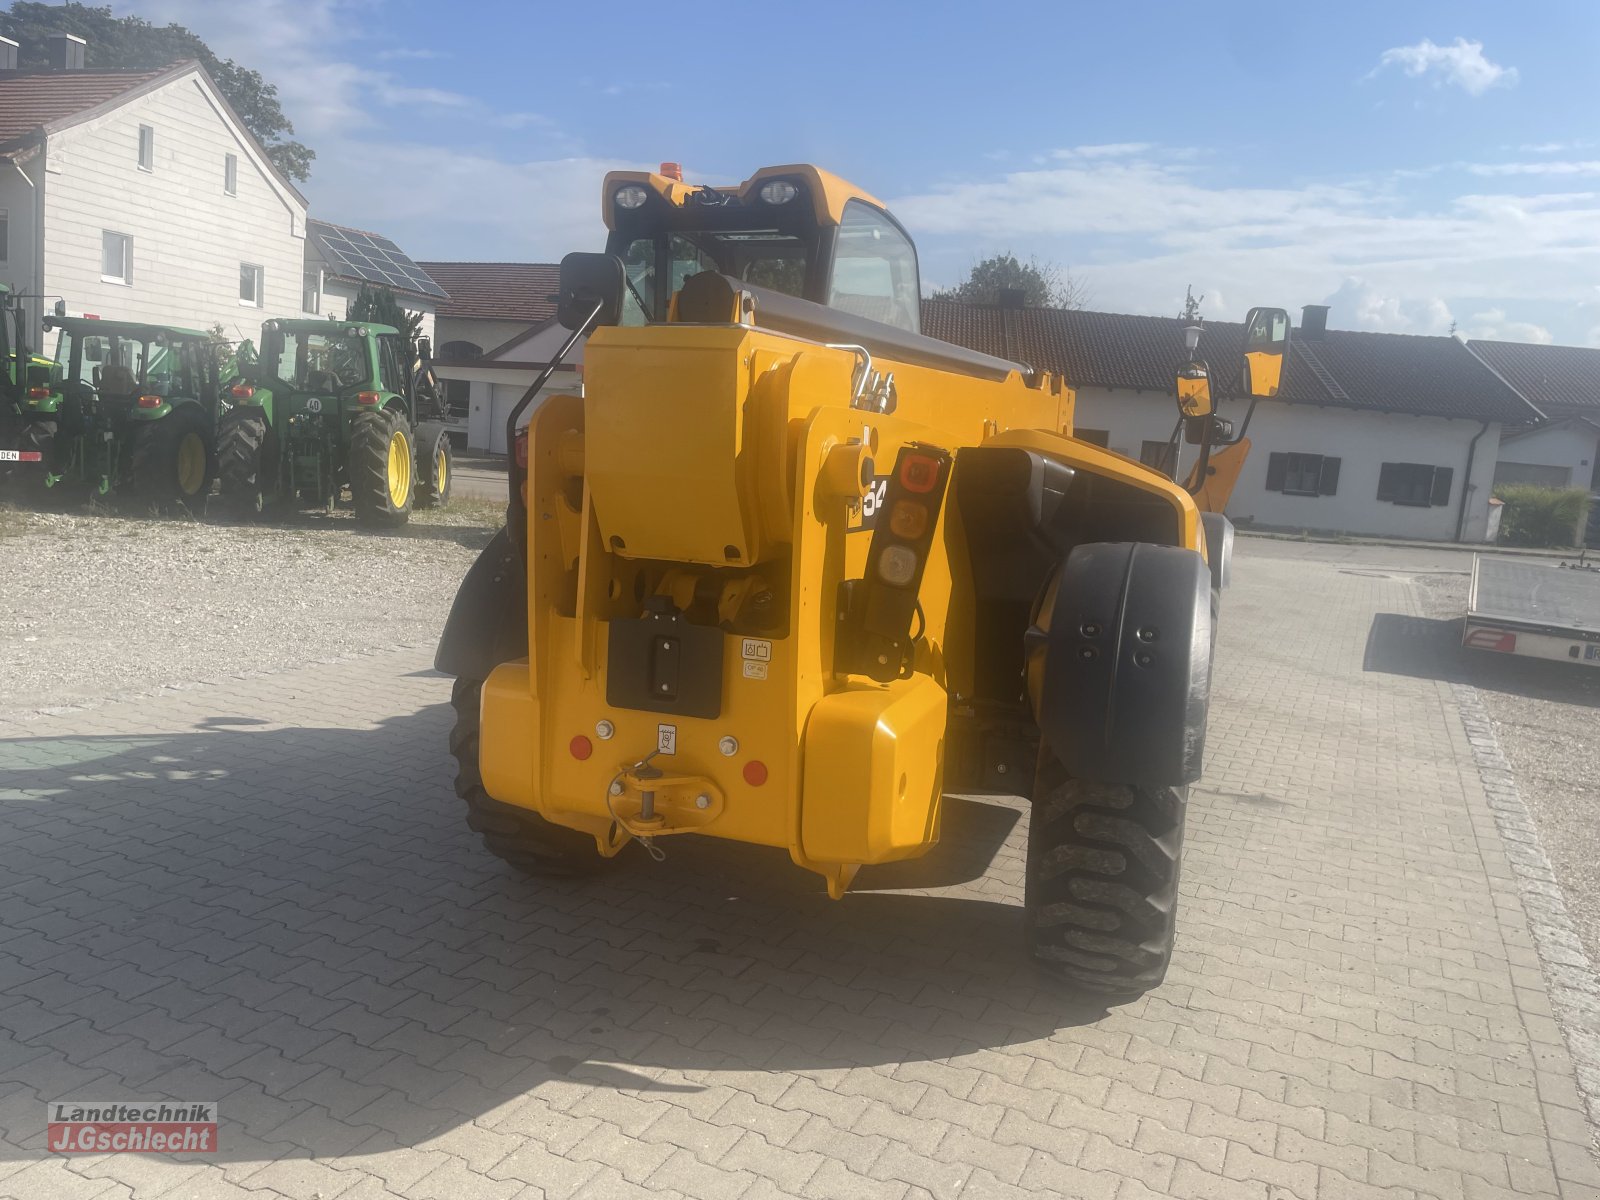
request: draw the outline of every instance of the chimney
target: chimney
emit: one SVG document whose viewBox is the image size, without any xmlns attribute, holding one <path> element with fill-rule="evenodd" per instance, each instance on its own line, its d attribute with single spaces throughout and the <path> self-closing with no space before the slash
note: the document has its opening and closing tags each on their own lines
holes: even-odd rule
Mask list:
<svg viewBox="0 0 1600 1200">
<path fill-rule="evenodd" d="M 1326 340 L 1327 322 L 1329 305 L 1304 305 L 1302 309 L 1302 320 L 1299 332 L 1301 337 L 1310 340 Z"/>
<path fill-rule="evenodd" d="M 996 301 L 997 307 L 1005 309 L 1022 309 L 1025 304 L 1025 290 L 1018 288 L 999 288 L 996 293 Z"/>
<path fill-rule="evenodd" d="M 86 42 L 84 38 L 66 33 L 50 34 L 47 40 L 49 66 L 52 71 L 64 71 L 83 70 L 85 66 Z"/>
<path fill-rule="evenodd" d="M 18 67 L 19 46 L 17 42 L 5 37 L 0 37 L 0 72 L 16 71 Z"/>
</svg>

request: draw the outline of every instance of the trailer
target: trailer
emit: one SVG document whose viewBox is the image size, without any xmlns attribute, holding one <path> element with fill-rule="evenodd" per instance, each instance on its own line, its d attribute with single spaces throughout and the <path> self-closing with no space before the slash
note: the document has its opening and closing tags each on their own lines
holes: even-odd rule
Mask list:
<svg viewBox="0 0 1600 1200">
<path fill-rule="evenodd" d="M 1576 561 L 1555 563 L 1527 558 L 1475 555 L 1463 631 L 1463 645 L 1469 648 L 1600 667 L 1600 565 L 1581 556 Z"/>
</svg>

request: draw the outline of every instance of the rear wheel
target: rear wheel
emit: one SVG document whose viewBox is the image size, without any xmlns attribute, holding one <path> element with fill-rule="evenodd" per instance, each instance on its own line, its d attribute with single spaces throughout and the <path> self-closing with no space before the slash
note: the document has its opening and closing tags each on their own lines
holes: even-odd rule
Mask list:
<svg viewBox="0 0 1600 1200">
<path fill-rule="evenodd" d="M 1025 919 L 1029 948 L 1035 959 L 1088 992 L 1131 997 L 1157 987 L 1165 977 L 1175 942 L 1176 914 L 1187 787 L 1135 785 L 1086 781 L 1069 776 L 1047 744 L 1041 744 L 1027 852 Z"/>
<path fill-rule="evenodd" d="M 194 511 L 202 510 L 215 470 L 205 418 L 194 404 L 182 404 L 160 419 L 138 429 L 134 436 L 129 463 L 128 480 L 134 496 L 140 501 L 161 509 L 179 507 Z"/>
<path fill-rule="evenodd" d="M 601 856 L 593 838 L 550 822 L 530 810 L 493 800 L 484 789 L 479 765 L 481 680 L 458 679 L 453 688 L 452 701 L 456 717 L 450 736 L 450 751 L 457 763 L 456 794 L 466 803 L 468 827 L 480 834 L 487 849 L 523 873 L 540 877 L 572 877 L 593 874 L 615 861 Z"/>
<path fill-rule="evenodd" d="M 423 509 L 443 506 L 448 503 L 453 481 L 453 464 L 451 447 L 446 427 L 440 422 L 422 422 L 416 426 L 416 506 Z"/>
<path fill-rule="evenodd" d="M 220 420 L 217 438 L 217 453 L 221 497 L 228 508 L 238 515 L 250 517 L 260 514 L 264 507 L 268 427 L 265 414 L 259 410 L 235 407 Z"/>
<path fill-rule="evenodd" d="M 402 412 L 395 408 L 359 413 L 352 419 L 348 458 L 349 483 L 357 521 L 365 524 L 391 527 L 403 524 L 409 519 L 412 503 L 414 455 L 411 430 Z"/>
</svg>

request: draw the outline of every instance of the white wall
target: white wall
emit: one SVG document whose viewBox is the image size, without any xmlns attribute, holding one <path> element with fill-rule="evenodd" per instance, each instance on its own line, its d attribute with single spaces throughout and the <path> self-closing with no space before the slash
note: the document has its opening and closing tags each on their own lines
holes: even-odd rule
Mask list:
<svg viewBox="0 0 1600 1200">
<path fill-rule="evenodd" d="M 1267 527 L 1453 541 L 1463 485 L 1469 489 L 1465 540 L 1482 541 L 1500 431 L 1493 423 L 1478 441 L 1471 481 L 1462 479 L 1469 443 L 1482 428 L 1481 422 L 1288 404 L 1266 400 L 1259 402 L 1248 435 L 1253 445 L 1226 511 L 1233 520 Z M 1142 440 L 1166 440 L 1178 415 L 1171 395 L 1085 387 L 1077 392 L 1076 425 L 1110 430 L 1110 447 L 1137 459 Z M 1383 462 L 1411 462 L 1453 468 L 1450 503 L 1433 507 L 1413 507 L 1376 500 L 1380 468 Z M 1342 459 L 1336 495 L 1312 497 L 1286 495 L 1265 489 L 1269 455 L 1274 452 L 1314 453 Z M 1225 406 L 1222 414 L 1238 423 L 1247 406 L 1235 403 Z M 1191 464 L 1196 448 L 1184 446 L 1183 468 Z"/>
<path fill-rule="evenodd" d="M 531 328 L 534 323 L 526 321 L 474 318 L 463 318 L 441 315 L 437 319 L 436 353 L 445 343 L 460 340 L 477 344 L 485 354 L 493 351 L 518 334 Z"/>
<path fill-rule="evenodd" d="M 1498 459 L 1501 464 L 1526 464 L 1561 468 L 1568 471 L 1567 486 L 1589 488 L 1594 478 L 1594 467 L 1600 431 L 1583 422 L 1559 422 L 1522 433 L 1502 436 Z"/>
<path fill-rule="evenodd" d="M 41 177 L 41 159 L 36 156 L 29 163 L 19 166 L 8 160 L 0 162 L 0 208 L 6 215 L 8 248 L 0 263 L 0 282 L 9 286 L 15 295 L 33 294 L 36 290 L 34 254 L 35 250 L 35 189 L 28 183 Z M 27 305 L 35 326 L 39 318 L 39 304 L 29 301 Z"/>
<path fill-rule="evenodd" d="M 204 329 L 219 321 L 230 336 L 256 337 L 267 316 L 300 316 L 306 206 L 255 160 L 247 139 L 237 134 L 198 76 L 189 73 L 102 116 L 49 138 L 45 214 L 45 291 L 64 296 L 69 311 Z M 120 232 L 133 238 L 131 285 L 104 282 L 101 275 L 103 230 Z M 240 265 L 246 261 L 264 268 L 264 304 L 257 308 L 240 304 Z M 154 127 L 154 170 L 138 169 L 139 124 Z M 237 195 L 227 195 L 224 184 L 225 155 L 238 156 Z"/>
</svg>

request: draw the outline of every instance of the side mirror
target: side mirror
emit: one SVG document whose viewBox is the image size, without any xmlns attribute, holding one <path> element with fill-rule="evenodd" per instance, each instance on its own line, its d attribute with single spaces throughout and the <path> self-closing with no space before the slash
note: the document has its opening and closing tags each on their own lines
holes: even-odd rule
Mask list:
<svg viewBox="0 0 1600 1200">
<path fill-rule="evenodd" d="M 1209 379 L 1205 366 L 1197 362 L 1191 362 L 1180 368 L 1176 380 L 1176 392 L 1178 407 L 1185 418 L 1201 418 L 1213 413 L 1214 407 L 1209 385 Z"/>
<path fill-rule="evenodd" d="M 625 267 L 620 257 L 603 254 L 575 252 L 564 257 L 560 265 L 560 289 L 558 301 L 558 319 L 566 329 L 575 330 L 584 325 L 598 303 L 600 310 L 593 325 L 614 325 L 620 322 L 625 285 Z"/>
<path fill-rule="evenodd" d="M 417 338 L 417 348 L 418 356 L 423 365 L 432 361 L 432 354 L 431 341 L 427 336 Z"/>
<path fill-rule="evenodd" d="M 67 314 L 67 309 L 64 298 L 56 299 L 53 309 L 54 316 L 64 318 Z"/>
<path fill-rule="evenodd" d="M 1250 310 L 1245 323 L 1245 342 L 1241 372 L 1242 394 L 1253 397 L 1272 397 L 1279 392 L 1290 339 L 1290 319 L 1285 309 L 1256 307 Z"/>
</svg>

